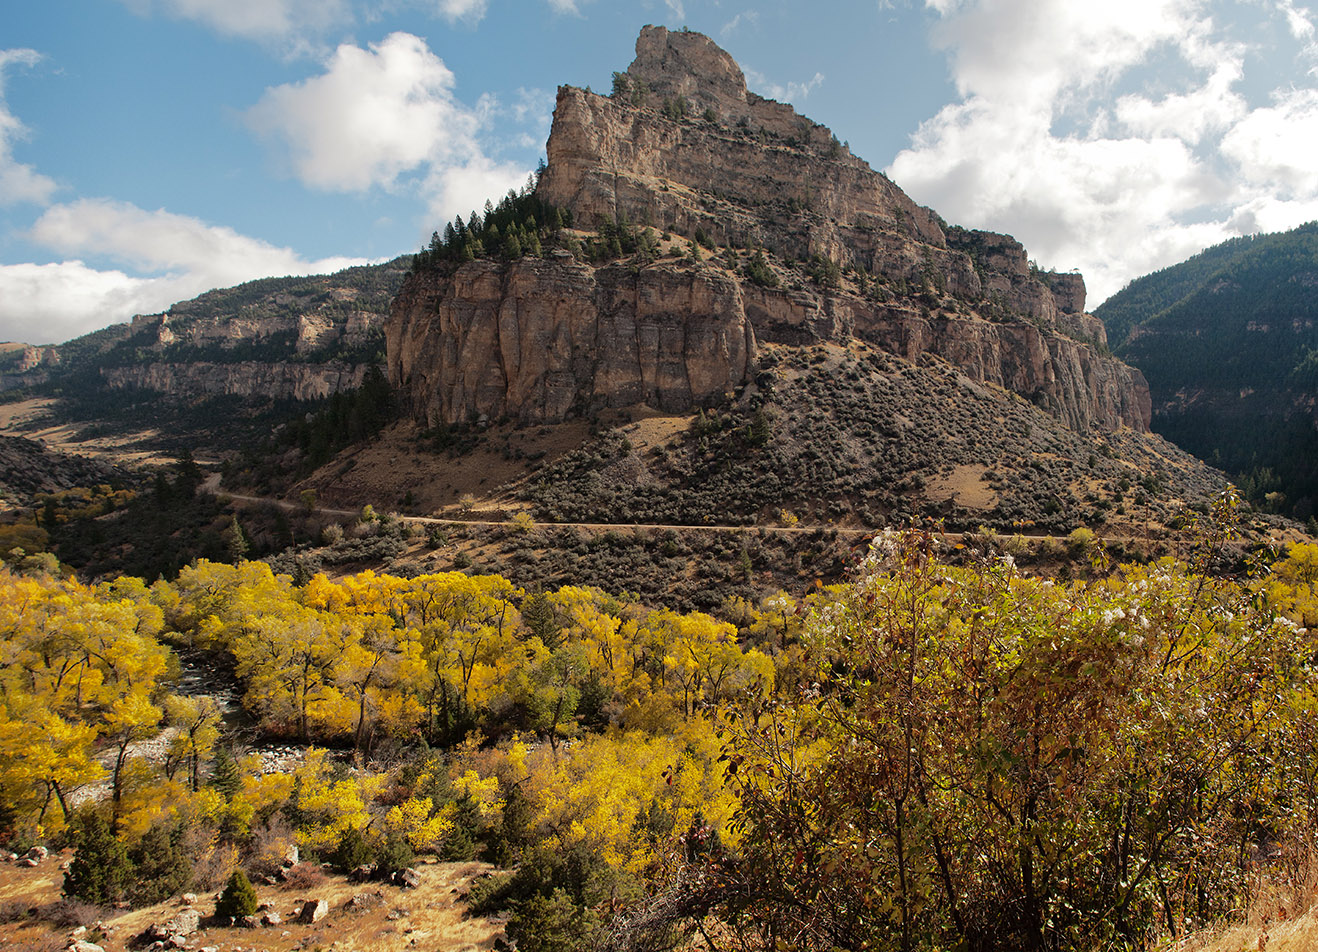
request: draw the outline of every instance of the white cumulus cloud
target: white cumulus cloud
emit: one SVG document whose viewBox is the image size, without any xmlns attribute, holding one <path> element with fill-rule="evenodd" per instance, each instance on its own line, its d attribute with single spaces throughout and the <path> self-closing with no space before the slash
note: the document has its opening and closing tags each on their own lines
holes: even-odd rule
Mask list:
<svg viewBox="0 0 1318 952">
<path fill-rule="evenodd" d="M 1290 89 L 1277 94 L 1274 105 L 1255 109 L 1239 121 L 1222 139 L 1222 152 L 1237 163 L 1241 175 L 1246 181 L 1257 186 L 1271 186 L 1285 198 L 1318 198 L 1318 89 Z"/>
<path fill-rule="evenodd" d="M 516 164 L 498 162 L 487 155 L 478 137 L 497 108 L 492 98 L 484 97 L 473 107 L 465 105 L 454 96 L 455 76 L 418 36 L 396 32 L 365 50 L 345 43 L 329 59 L 322 74 L 298 83 L 271 88 L 246 115 L 251 128 L 285 148 L 293 173 L 308 186 L 329 191 L 360 192 L 376 187 L 387 189 L 418 188 L 432 209 L 444 209 L 448 217 L 469 207 L 482 205 L 491 194 L 469 195 L 467 183 L 483 182 L 521 185 L 529 170 Z"/>
<path fill-rule="evenodd" d="M 1298 8 L 1293 0 L 1278 0 L 1277 7 L 1286 19 L 1288 28 L 1295 38 L 1306 43 L 1314 43 L 1316 30 L 1310 14 Z"/>
<path fill-rule="evenodd" d="M 1117 0 L 1097 5 L 1061 0 L 925 0 L 940 18 L 932 33 L 936 44 L 946 49 L 959 98 L 927 119 L 887 170 L 896 183 L 955 223 L 1013 233 L 1043 265 L 1084 272 L 1094 305 L 1133 278 L 1244 231 L 1293 227 L 1312 216 L 1318 201 L 1318 164 L 1311 159 L 1318 138 L 1318 91 L 1280 90 L 1268 106 L 1250 105 L 1243 91 L 1248 50 L 1228 37 L 1201 0 Z M 1279 2 L 1297 38 L 1308 21 L 1286 0 Z"/>
<path fill-rule="evenodd" d="M 27 137 L 27 129 L 20 120 L 9 111 L 5 101 L 5 72 L 11 65 L 30 66 L 36 64 L 41 58 L 40 54 L 30 49 L 0 50 L 0 205 L 28 202 L 45 204 L 58 187 L 53 180 L 39 173 L 31 166 L 17 161 L 13 154 L 14 143 Z"/>
<path fill-rule="evenodd" d="M 353 19 L 352 9 L 348 0 L 121 0 L 138 15 L 150 15 L 158 11 L 174 18 L 197 22 L 221 34 L 254 41 L 283 44 L 292 52 L 307 52 L 315 39 L 331 29 L 351 23 Z"/>
<path fill-rule="evenodd" d="M 769 98 L 799 105 L 805 101 L 811 92 L 825 81 L 824 73 L 817 72 L 810 79 L 803 81 L 792 81 L 782 84 L 771 80 L 761 72 L 749 67 L 744 67 L 743 71 L 749 86 L 760 91 Z"/>
<path fill-rule="evenodd" d="M 438 0 L 438 11 L 443 17 L 451 22 L 464 21 L 471 23 L 479 22 L 485 15 L 487 7 L 487 0 Z"/>
<path fill-rule="evenodd" d="M 366 263 L 363 259 L 332 258 L 310 261 L 291 251 L 191 217 L 160 210 L 148 211 L 128 203 L 102 199 L 84 199 L 47 208 L 31 229 L 30 239 L 68 257 L 64 262 L 0 266 L 0 336 L 35 343 L 58 342 L 102 326 L 130 319 L 134 314 L 155 312 L 212 288 L 228 286 L 261 277 L 332 272 L 348 266 Z M 90 267 L 82 259 L 91 255 L 105 257 L 143 275 Z"/>
<path fill-rule="evenodd" d="M 744 24 L 754 26 L 758 24 L 759 13 L 754 10 L 746 10 L 738 13 L 729 21 L 720 28 L 720 35 L 727 37 L 736 32 Z"/>
</svg>

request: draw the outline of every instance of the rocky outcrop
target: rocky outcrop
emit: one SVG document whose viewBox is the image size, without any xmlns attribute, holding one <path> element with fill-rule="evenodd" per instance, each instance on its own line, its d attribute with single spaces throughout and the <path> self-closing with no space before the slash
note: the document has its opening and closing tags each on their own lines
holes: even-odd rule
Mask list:
<svg viewBox="0 0 1318 952">
<path fill-rule="evenodd" d="M 386 330 L 389 373 L 416 415 L 433 423 L 502 417 L 551 422 L 590 409 L 644 403 L 664 410 L 685 411 L 755 380 L 759 345 L 865 340 L 903 357 L 937 354 L 973 378 L 1017 392 L 1077 429 L 1148 428 L 1148 391 L 1139 373 L 1107 355 L 1101 325 L 1084 311 L 1083 277 L 1039 271 L 1012 237 L 951 227 L 849 151 L 828 129 L 746 89 L 743 74 L 729 55 L 701 34 L 646 27 L 637 42 L 636 58 L 608 97 L 571 87 L 560 88 L 537 198 L 569 211 L 578 233 L 621 222 L 701 241 L 722 251 L 699 262 L 643 256 L 597 267 L 561 248 L 541 260 L 450 262 L 412 275 L 394 303 Z M 745 278 L 749 248 L 765 249 L 777 283 Z M 798 261 L 832 271 L 831 279 L 806 281 Z"/>
<path fill-rule="evenodd" d="M 59 366 L 60 356 L 58 348 L 51 346 L 37 346 L 13 343 L 0 343 L 0 391 L 44 383 Z"/>
<path fill-rule="evenodd" d="M 107 327 L 57 347 L 0 351 L 0 389 L 19 386 L 58 385 L 85 398 L 96 390 L 137 388 L 189 399 L 220 395 L 247 397 L 312 400 L 359 385 L 366 370 L 382 354 L 389 303 L 402 285 L 407 259 L 398 259 L 384 264 L 351 268 L 332 275 L 263 279 L 230 288 L 210 291 L 194 299 L 177 303 L 164 313 L 135 316 L 131 322 Z"/>
<path fill-rule="evenodd" d="M 583 264 L 527 259 L 514 263 L 474 262 L 450 274 L 430 273 L 410 282 L 396 302 L 387 340 L 392 378 L 407 382 L 416 412 L 438 423 L 507 416 L 536 421 L 556 421 L 589 409 L 645 403 L 660 409 L 683 410 L 733 389 L 751 376 L 755 347 L 754 332 L 746 316 L 740 282 L 726 272 L 665 264 L 637 270 L 623 265 L 599 268 Z"/>
<path fill-rule="evenodd" d="M 253 309 L 256 313 L 208 314 L 203 317 L 190 317 L 189 302 L 184 302 L 162 314 L 136 316 L 132 321 L 130 334 L 134 339 L 149 338 L 147 346 L 159 352 L 174 347 L 206 348 L 217 350 L 264 344 L 281 345 L 286 341 L 291 343 L 295 354 L 303 355 L 332 348 L 349 349 L 363 346 L 378 338 L 385 319 L 385 314 L 344 308 L 342 296 L 335 299 L 336 306 L 305 309 L 291 295 L 277 294 L 271 298 L 276 307 L 269 309 Z"/>
<path fill-rule="evenodd" d="M 247 397 L 254 396 L 305 401 L 322 399 L 336 392 L 360 386 L 366 366 L 341 363 L 314 364 L 279 361 L 247 361 L 232 363 L 196 362 L 160 362 L 104 368 L 102 378 L 111 389 L 142 389 L 175 396 L 196 397 L 221 395 Z"/>
<path fill-rule="evenodd" d="M 1140 373 L 1099 353 L 1087 343 L 1024 321 L 993 323 L 968 313 L 934 312 L 904 303 L 881 305 L 855 294 L 766 288 L 750 284 L 717 264 L 659 263 L 641 268 L 524 259 L 516 263 L 473 262 L 448 273 L 431 273 L 412 280 L 397 300 L 387 342 L 391 377 L 405 384 L 415 414 L 433 423 L 509 417 L 536 422 L 556 421 L 599 408 L 641 404 L 678 412 L 733 392 L 753 379 L 759 344 L 863 340 L 910 360 L 926 352 L 944 358 L 973 378 L 1017 392 L 1076 429 L 1146 428 L 1150 401 Z"/>
</svg>

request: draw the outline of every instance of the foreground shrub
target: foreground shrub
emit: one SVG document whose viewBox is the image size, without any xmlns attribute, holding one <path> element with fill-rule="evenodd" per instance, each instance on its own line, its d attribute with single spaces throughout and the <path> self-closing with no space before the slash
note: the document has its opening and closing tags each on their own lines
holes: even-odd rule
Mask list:
<svg viewBox="0 0 1318 952">
<path fill-rule="evenodd" d="M 254 888 L 243 870 L 237 868 L 231 875 L 228 882 L 217 903 L 215 913 L 219 917 L 239 918 L 256 914 L 258 904 L 257 896 Z"/>
<path fill-rule="evenodd" d="M 615 932 L 613 948 L 638 948 L 684 919 L 689 929 L 712 911 L 744 935 L 793 936 L 796 948 L 1110 949 L 1147 947 L 1159 934 L 1176 934 L 1237 910 L 1249 895 L 1249 855 L 1309 837 L 1317 805 L 1308 773 L 1318 721 L 1309 635 L 1254 586 L 1203 575 L 1227 533 L 1212 527 L 1191 562 L 1125 568 L 1113 579 L 1065 584 L 1019 576 L 1006 560 L 955 569 L 939 559 L 936 538 L 918 531 L 880 540 L 854 584 L 814 612 L 804 634 L 809 663 L 795 697 L 761 692 L 725 711 L 725 757 L 742 802 L 736 821 L 740 855 L 679 863 L 671 887 Z"/>
<path fill-rule="evenodd" d="M 129 899 L 136 906 L 152 905 L 183 891 L 191 882 L 192 860 L 182 847 L 183 831 L 179 826 L 169 827 L 158 825 L 148 830 L 130 854 L 133 870 L 132 883 L 128 890 Z"/>
<path fill-rule="evenodd" d="M 68 897 L 99 905 L 108 905 L 123 898 L 130 882 L 131 866 L 124 846 L 114 835 L 106 821 L 98 813 L 88 812 L 79 817 L 73 829 L 71 839 L 75 853 L 64 879 L 63 892 Z"/>
</svg>

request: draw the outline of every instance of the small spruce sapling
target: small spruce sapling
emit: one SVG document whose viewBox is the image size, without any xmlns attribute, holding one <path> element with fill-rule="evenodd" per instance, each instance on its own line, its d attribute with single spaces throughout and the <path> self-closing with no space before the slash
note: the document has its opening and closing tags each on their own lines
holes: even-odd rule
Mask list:
<svg viewBox="0 0 1318 952">
<path fill-rule="evenodd" d="M 239 868 L 232 873 L 216 905 L 215 913 L 217 917 L 240 918 L 256 914 L 258 905 L 257 896 L 254 888 L 243 870 Z"/>
</svg>

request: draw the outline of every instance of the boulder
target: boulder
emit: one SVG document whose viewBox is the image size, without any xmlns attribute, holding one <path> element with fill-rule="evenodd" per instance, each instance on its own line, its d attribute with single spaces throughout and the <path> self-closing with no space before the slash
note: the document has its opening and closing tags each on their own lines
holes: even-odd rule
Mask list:
<svg viewBox="0 0 1318 952">
<path fill-rule="evenodd" d="M 327 900 L 321 899 L 319 900 L 308 900 L 302 907 L 298 917 L 299 922 L 305 924 L 313 924 L 328 916 L 329 906 Z"/>
<path fill-rule="evenodd" d="M 196 908 L 185 907 L 165 922 L 152 924 L 141 935 L 141 939 L 146 942 L 157 943 L 163 948 L 173 945 L 174 940 L 184 941 L 186 937 L 196 932 L 200 926 L 200 913 Z"/>
<path fill-rule="evenodd" d="M 382 892 L 377 891 L 372 893 L 359 893 L 354 895 L 344 904 L 344 908 L 353 912 L 362 912 L 383 905 L 384 899 Z"/>
<path fill-rule="evenodd" d="M 190 935 L 197 931 L 200 926 L 200 913 L 197 909 L 187 908 L 181 910 L 166 922 L 163 927 L 167 934 L 185 936 Z"/>
</svg>

